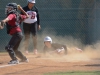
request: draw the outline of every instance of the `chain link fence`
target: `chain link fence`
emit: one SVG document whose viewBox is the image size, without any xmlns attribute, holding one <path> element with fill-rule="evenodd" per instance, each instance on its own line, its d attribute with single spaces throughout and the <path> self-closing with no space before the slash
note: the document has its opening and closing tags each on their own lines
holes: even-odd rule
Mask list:
<svg viewBox="0 0 100 75">
<path fill-rule="evenodd" d="M 36 0 L 36 4 L 34 4 L 38 7 L 40 16 L 40 21 L 41 27 L 42 29 L 38 32 L 39 40 L 38 39 L 39 45 L 42 45 L 43 43 L 43 37 L 46 37 L 42 34 L 48 34 L 52 35 L 52 33 L 55 37 L 60 36 L 64 37 L 67 39 L 68 38 L 64 36 L 71 36 L 76 39 L 80 39 L 80 41 L 84 44 L 91 44 L 99 40 L 100 40 L 100 20 L 100 0 Z M 16 2 L 16 3 L 21 5 L 22 7 L 27 5 L 27 0 L 0 0 L 0 20 L 4 19 L 5 17 L 5 6 L 10 2 Z M 6 28 L 2 29 L 4 30 L 0 30 L 0 49 L 1 51 L 4 50 L 5 45 L 7 44 L 10 38 L 10 36 L 6 34 Z"/>
</svg>

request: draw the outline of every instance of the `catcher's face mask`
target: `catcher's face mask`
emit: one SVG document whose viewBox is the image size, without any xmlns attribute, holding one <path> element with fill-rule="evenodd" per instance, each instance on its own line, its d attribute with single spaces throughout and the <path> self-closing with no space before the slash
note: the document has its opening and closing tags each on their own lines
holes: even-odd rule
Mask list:
<svg viewBox="0 0 100 75">
<path fill-rule="evenodd" d="M 15 3 L 8 3 L 8 4 L 5 9 L 5 14 L 8 14 L 13 13 L 17 11 L 17 4 Z"/>
<path fill-rule="evenodd" d="M 9 6 L 6 6 L 5 10 L 5 14 L 8 14 L 13 11 L 13 7 Z"/>
</svg>

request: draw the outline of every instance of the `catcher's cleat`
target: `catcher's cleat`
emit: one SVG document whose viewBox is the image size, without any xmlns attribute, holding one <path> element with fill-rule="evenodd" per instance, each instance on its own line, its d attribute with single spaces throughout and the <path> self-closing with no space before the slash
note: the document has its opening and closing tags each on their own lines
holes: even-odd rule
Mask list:
<svg viewBox="0 0 100 75">
<path fill-rule="evenodd" d="M 12 60 L 7 64 L 19 64 L 19 61 L 17 60 Z"/>
</svg>

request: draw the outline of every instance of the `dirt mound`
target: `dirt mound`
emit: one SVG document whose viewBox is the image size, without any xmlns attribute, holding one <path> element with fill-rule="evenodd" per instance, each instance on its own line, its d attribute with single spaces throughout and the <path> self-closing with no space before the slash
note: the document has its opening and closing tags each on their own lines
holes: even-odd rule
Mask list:
<svg viewBox="0 0 100 75">
<path fill-rule="evenodd" d="M 25 63 L 16 65 L 6 66 L 4 65 L 8 65 L 7 62 L 9 62 L 10 59 L 8 55 L 7 54 L 3 55 L 5 54 L 1 55 L 0 54 L 1 59 L 0 60 L 0 74 L 3 75 L 42 75 L 43 73 L 54 72 L 59 72 L 57 71 L 61 72 L 74 71 L 100 71 L 100 60 L 98 59 L 92 59 L 88 57 L 89 56 L 83 54 L 77 55 L 77 54 L 73 56 L 73 54 L 68 55 L 64 56 L 50 56 L 46 57 L 42 56 L 36 56 L 32 54 L 26 55 L 30 61 L 29 63 Z M 2 66 L 4 67 L 1 67 Z"/>
</svg>

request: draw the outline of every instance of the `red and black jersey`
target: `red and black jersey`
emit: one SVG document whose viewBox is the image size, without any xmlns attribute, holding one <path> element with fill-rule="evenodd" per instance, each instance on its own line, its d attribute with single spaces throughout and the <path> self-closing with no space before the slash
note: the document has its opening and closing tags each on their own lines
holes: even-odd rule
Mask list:
<svg viewBox="0 0 100 75">
<path fill-rule="evenodd" d="M 9 24 L 6 26 L 11 27 L 13 28 L 10 28 L 9 34 L 12 35 L 17 32 L 21 32 L 21 30 L 20 26 L 16 26 L 16 14 L 10 14 L 6 17 L 10 20 L 6 23 Z M 21 19 L 24 19 L 22 20 L 26 19 L 26 15 L 20 15 Z"/>
</svg>

